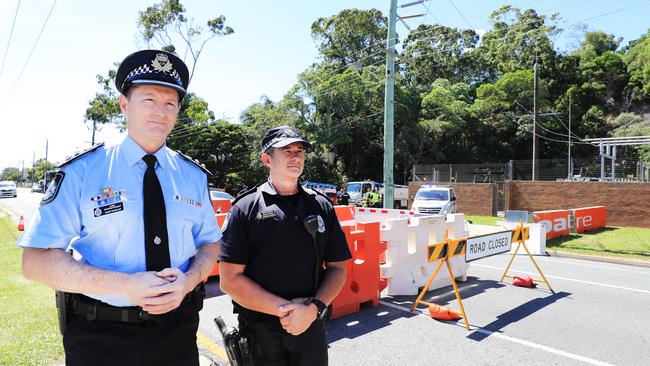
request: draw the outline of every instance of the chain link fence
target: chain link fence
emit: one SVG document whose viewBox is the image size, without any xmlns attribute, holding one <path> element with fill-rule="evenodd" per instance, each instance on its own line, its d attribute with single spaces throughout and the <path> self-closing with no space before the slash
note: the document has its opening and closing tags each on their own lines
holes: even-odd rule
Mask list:
<svg viewBox="0 0 650 366">
<path fill-rule="evenodd" d="M 541 159 L 536 161 L 536 180 L 545 181 L 602 181 L 625 182 L 650 182 L 650 163 L 639 160 L 630 161 L 626 160 L 617 161 L 613 167 L 611 160 L 595 158 L 593 159 L 572 159 L 572 168 L 569 169 L 567 160 Z M 497 183 L 509 180 L 532 180 L 532 160 L 512 160 L 506 163 L 458 164 L 445 164 L 413 165 L 413 181 L 419 181 L 437 183 Z"/>
</svg>

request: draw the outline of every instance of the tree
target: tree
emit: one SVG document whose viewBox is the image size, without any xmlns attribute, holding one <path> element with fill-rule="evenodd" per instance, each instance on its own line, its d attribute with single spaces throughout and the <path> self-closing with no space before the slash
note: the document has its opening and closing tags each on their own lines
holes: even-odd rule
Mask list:
<svg viewBox="0 0 650 366">
<path fill-rule="evenodd" d="M 22 176 L 20 169 L 15 167 L 5 167 L 0 175 L 0 180 L 6 180 L 17 181 L 21 180 Z"/>
<path fill-rule="evenodd" d="M 631 102 L 641 102 L 650 100 L 650 28 L 646 34 L 636 40 L 631 42 L 623 51 L 623 57 L 629 73 L 629 81 L 626 88 L 631 94 Z"/>
<path fill-rule="evenodd" d="M 474 79 L 472 53 L 478 42 L 479 38 L 475 31 L 467 29 L 461 30 L 436 24 L 432 25 L 422 24 L 408 35 L 404 43 L 404 51 L 403 58 L 408 61 L 404 66 L 406 74 L 412 77 L 415 83 L 421 85 L 430 85 L 437 79 L 444 79 L 454 82 L 466 81 Z"/>
<path fill-rule="evenodd" d="M 154 46 L 159 47 L 169 52 L 177 54 L 174 42 L 183 44 L 193 60 L 190 66 L 190 80 L 194 73 L 195 68 L 201 53 L 207 42 L 215 37 L 228 35 L 233 33 L 233 29 L 225 24 L 225 17 L 221 15 L 206 21 L 207 31 L 195 25 L 193 20 L 186 17 L 184 8 L 179 0 L 164 0 L 159 3 L 151 6 L 139 13 L 138 26 L 140 39 L 148 46 Z M 120 111 L 117 92 L 113 87 L 119 63 L 115 63 L 115 68 L 108 71 L 106 76 L 97 75 L 97 81 L 101 89 L 89 103 L 84 119 L 85 123 L 90 124 L 93 131 L 93 143 L 95 130 L 108 123 L 115 124 L 122 131 L 126 129 L 126 121 Z M 214 114 L 207 110 L 207 103 L 193 94 L 188 94 L 183 102 L 180 117 L 187 118 L 198 117 L 200 121 L 214 120 Z M 194 109 L 198 109 L 199 113 L 192 113 Z"/>
<path fill-rule="evenodd" d="M 560 28 L 554 24 L 557 19 L 556 13 L 550 17 L 551 24 L 546 24 L 547 16 L 539 15 L 534 9 L 522 10 L 508 5 L 502 7 L 491 14 L 489 18 L 494 27 L 485 33 L 478 49 L 478 54 L 484 58 L 487 68 L 486 72 L 493 77 L 497 77 L 503 73 L 532 68 L 536 57 L 543 66 L 543 76 L 554 76 L 556 55 L 551 38 L 560 32 Z"/>
<path fill-rule="evenodd" d="M 207 30 L 194 24 L 194 20 L 185 15 L 186 10 L 179 0 L 164 0 L 149 7 L 139 13 L 138 26 L 140 38 L 149 46 L 153 45 L 172 53 L 178 53 L 175 44 L 182 43 L 185 47 L 185 51 L 192 59 L 190 66 L 190 80 L 192 79 L 198 60 L 207 42 L 213 38 L 232 34 L 234 30 L 225 24 L 225 18 L 222 14 L 205 22 Z"/>
<path fill-rule="evenodd" d="M 358 63 L 364 66 L 369 65 L 375 65 L 385 60 L 385 55 L 376 47 L 385 42 L 387 31 L 387 18 L 377 9 L 362 10 L 358 9 L 346 9 L 331 17 L 317 19 L 311 26 L 312 37 L 317 44 L 320 54 L 325 61 L 337 68 L 344 67 L 353 63 Z"/>
</svg>

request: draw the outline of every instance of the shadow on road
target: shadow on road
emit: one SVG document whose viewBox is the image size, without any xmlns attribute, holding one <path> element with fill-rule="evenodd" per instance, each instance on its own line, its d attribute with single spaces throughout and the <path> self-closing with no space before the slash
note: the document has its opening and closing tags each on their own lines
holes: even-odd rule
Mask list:
<svg viewBox="0 0 650 366">
<path fill-rule="evenodd" d="M 543 308 L 550 305 L 563 298 L 570 296 L 572 293 L 562 292 L 557 292 L 559 293 L 552 294 L 544 298 L 539 298 L 529 301 L 498 316 L 496 320 L 482 327 L 484 329 L 494 332 L 500 332 L 505 327 L 510 324 L 521 320 Z M 490 336 L 488 334 L 474 330 L 470 335 L 466 336 L 470 339 L 477 341 L 481 341 Z"/>
</svg>

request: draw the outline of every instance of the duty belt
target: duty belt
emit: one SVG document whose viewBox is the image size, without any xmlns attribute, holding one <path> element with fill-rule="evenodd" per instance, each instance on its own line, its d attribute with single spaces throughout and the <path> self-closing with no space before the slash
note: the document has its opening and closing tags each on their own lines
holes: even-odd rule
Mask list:
<svg viewBox="0 0 650 366">
<path fill-rule="evenodd" d="M 73 313 L 81 316 L 85 318 L 89 321 L 99 320 L 132 323 L 140 323 L 150 320 L 161 320 L 168 314 L 154 315 L 148 313 L 138 306 L 126 307 L 119 307 L 110 305 L 81 294 L 75 294 L 73 297 Z M 185 296 L 179 307 L 191 301 L 202 301 L 204 294 L 204 285 L 202 283 Z"/>
</svg>

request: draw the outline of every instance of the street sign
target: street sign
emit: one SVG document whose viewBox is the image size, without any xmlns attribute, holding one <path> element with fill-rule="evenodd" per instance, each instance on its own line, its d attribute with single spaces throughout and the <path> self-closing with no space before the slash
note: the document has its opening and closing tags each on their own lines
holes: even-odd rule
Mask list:
<svg viewBox="0 0 650 366">
<path fill-rule="evenodd" d="M 475 237 L 471 237 L 467 239 L 465 255 L 465 261 L 468 262 L 494 255 L 507 252 L 511 249 L 513 231 L 504 231 Z"/>
</svg>

